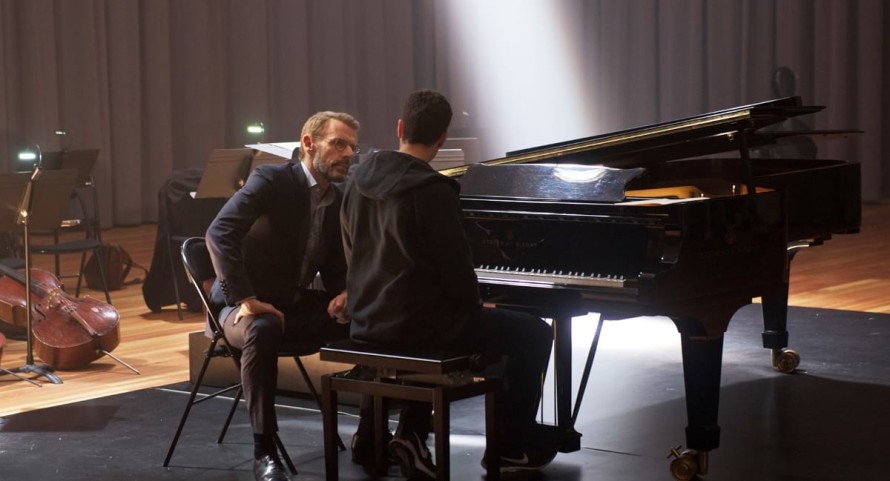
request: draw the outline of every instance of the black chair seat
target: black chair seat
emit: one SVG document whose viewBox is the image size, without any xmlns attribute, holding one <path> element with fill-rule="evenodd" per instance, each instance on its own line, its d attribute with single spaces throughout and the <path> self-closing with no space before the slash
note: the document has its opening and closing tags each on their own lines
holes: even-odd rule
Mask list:
<svg viewBox="0 0 890 481">
<path fill-rule="evenodd" d="M 93 249 L 97 249 L 101 247 L 102 243 L 98 239 L 90 238 L 85 238 L 65 242 L 58 244 L 31 244 L 30 248 L 32 253 L 43 254 L 57 254 L 80 253 Z"/>
</svg>

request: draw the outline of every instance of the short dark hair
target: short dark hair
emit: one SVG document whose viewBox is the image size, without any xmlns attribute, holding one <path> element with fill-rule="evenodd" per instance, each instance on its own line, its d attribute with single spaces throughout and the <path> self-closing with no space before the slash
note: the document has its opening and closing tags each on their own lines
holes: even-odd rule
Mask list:
<svg viewBox="0 0 890 481">
<path fill-rule="evenodd" d="M 445 96 L 435 90 L 423 89 L 410 94 L 404 104 L 402 117 L 403 123 L 403 141 L 410 143 L 416 143 L 426 145 L 433 145 L 449 127 L 452 117 L 452 111 L 451 106 Z"/>
</svg>

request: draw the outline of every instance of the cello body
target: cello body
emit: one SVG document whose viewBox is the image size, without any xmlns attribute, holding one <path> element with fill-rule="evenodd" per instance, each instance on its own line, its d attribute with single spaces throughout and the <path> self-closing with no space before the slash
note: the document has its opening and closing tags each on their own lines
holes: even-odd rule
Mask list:
<svg viewBox="0 0 890 481">
<path fill-rule="evenodd" d="M 50 272 L 36 268 L 31 268 L 31 285 L 32 331 L 34 352 L 45 363 L 57 369 L 75 369 L 86 365 L 116 348 L 120 341 L 119 313 L 113 306 L 87 296 L 75 298 L 64 292 L 58 279 Z M 27 333 L 25 287 L 24 276 L 12 276 L 8 273 L 0 279 L 0 303 L 7 306 L 0 310 L 12 313 L 12 319 L 5 319 L 12 327 Z"/>
</svg>

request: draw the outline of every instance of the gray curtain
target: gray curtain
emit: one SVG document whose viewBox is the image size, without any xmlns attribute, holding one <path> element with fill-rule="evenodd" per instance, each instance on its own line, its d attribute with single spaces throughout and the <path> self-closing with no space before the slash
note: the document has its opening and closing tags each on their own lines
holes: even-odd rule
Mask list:
<svg viewBox="0 0 890 481">
<path fill-rule="evenodd" d="M 808 103 L 828 106 L 826 111 L 806 121 L 813 128 L 858 128 L 867 132 L 859 138 L 820 146 L 819 156 L 862 162 L 864 200 L 890 199 L 890 168 L 883 159 L 883 139 L 890 123 L 885 113 L 889 37 L 883 28 L 890 11 L 882 0 L 528 0 L 502 3 L 503 15 L 462 0 L 0 0 L 0 171 L 16 170 L 15 152 L 31 143 L 52 151 L 62 147 L 54 131 L 64 128 L 66 147 L 102 149 L 94 174 L 106 225 L 131 225 L 157 220 L 158 188 L 177 170 L 204 165 L 210 150 L 255 142 L 245 131 L 246 124 L 260 120 L 267 126 L 266 141 L 295 141 L 304 118 L 318 110 L 345 110 L 362 121 L 361 143 L 383 148 L 396 147 L 395 124 L 405 94 L 418 87 L 434 87 L 448 94 L 456 106 L 455 133 L 480 137 L 487 158 L 563 136 L 562 140 L 648 124 L 774 97 L 771 80 L 775 68 L 786 65 L 798 74 L 797 92 Z M 511 122 L 531 119 L 547 127 L 560 124 L 558 115 L 547 108 L 560 102 L 528 102 L 553 93 L 544 84 L 507 103 L 512 113 L 487 109 L 488 101 L 499 95 L 497 86 L 517 82 L 515 73 L 481 75 L 464 67 L 486 61 L 488 42 L 502 42 L 505 55 L 514 55 L 534 77 L 536 60 L 511 51 L 511 37 L 532 38 L 543 30 L 533 22 L 510 21 L 509 11 L 543 5 L 555 12 L 572 54 L 571 74 L 583 89 L 572 94 L 584 120 L 545 138 L 527 133 L 519 144 L 500 140 L 499 132 L 513 129 Z M 467 24 L 474 15 L 481 17 L 472 23 L 477 40 L 467 40 Z"/>
</svg>

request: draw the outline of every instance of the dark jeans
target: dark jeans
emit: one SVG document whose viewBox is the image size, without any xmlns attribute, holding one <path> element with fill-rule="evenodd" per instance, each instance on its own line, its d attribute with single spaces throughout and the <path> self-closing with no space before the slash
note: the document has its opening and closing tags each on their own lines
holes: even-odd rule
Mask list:
<svg viewBox="0 0 890 481">
<path fill-rule="evenodd" d="M 505 358 L 503 374 L 504 392 L 496 408 L 500 430 L 500 441 L 505 452 L 524 447 L 526 437 L 535 423 L 535 416 L 541 395 L 542 377 L 548 365 L 552 344 L 552 328 L 540 318 L 525 313 L 496 308 L 482 308 L 468 320 L 463 331 L 454 345 L 481 353 Z M 402 437 L 413 432 L 425 440 L 430 429 L 432 406 L 427 403 L 407 402 L 401 411 L 397 436 Z"/>
<path fill-rule="evenodd" d="M 320 345 L 328 341 L 349 338 L 349 324 L 337 324 L 327 313 L 329 297 L 318 291 L 303 291 L 298 301 L 289 305 L 275 305 L 285 316 L 285 329 L 283 333 L 277 320 L 273 315 L 248 316 L 233 324 L 239 307 L 229 306 L 220 311 L 220 318 L 226 338 L 233 348 L 241 350 L 241 381 L 254 434 L 274 434 L 278 429 L 274 406 L 277 387 L 278 365 L 278 351 L 282 344 L 288 342 L 314 342 Z"/>
</svg>

